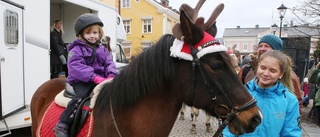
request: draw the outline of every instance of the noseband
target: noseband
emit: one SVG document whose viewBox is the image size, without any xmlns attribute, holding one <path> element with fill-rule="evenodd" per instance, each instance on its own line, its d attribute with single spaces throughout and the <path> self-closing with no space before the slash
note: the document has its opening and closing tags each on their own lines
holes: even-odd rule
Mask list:
<svg viewBox="0 0 320 137">
<path fill-rule="evenodd" d="M 232 119 L 242 111 L 243 111 L 252 107 L 255 105 L 257 101 L 253 98 L 248 102 L 239 107 L 234 105 L 231 101 L 218 83 L 217 80 L 212 77 L 203 67 L 197 55 L 199 51 L 198 49 L 195 49 L 193 45 L 189 44 L 191 52 L 192 58 L 193 56 L 192 67 L 192 71 L 193 79 L 192 77 L 193 95 L 195 92 L 195 67 L 198 67 L 199 70 L 204 84 L 209 90 L 210 95 L 212 95 L 212 101 L 215 101 L 216 97 L 215 92 L 214 94 L 212 86 L 213 87 L 219 92 L 228 103 L 228 105 L 221 104 L 220 103 L 218 107 L 223 107 L 229 110 L 230 111 L 226 116 L 220 115 L 216 112 L 215 112 L 218 116 L 218 118 L 225 118 L 225 119 L 219 127 L 213 137 L 217 137 L 221 135 L 222 130 L 229 124 Z M 201 45 L 202 49 L 214 44 L 220 44 L 217 40 L 213 40 Z M 208 83 L 208 76 L 210 81 L 213 81 L 213 83 Z M 213 84 L 213 86 L 209 85 Z"/>
</svg>

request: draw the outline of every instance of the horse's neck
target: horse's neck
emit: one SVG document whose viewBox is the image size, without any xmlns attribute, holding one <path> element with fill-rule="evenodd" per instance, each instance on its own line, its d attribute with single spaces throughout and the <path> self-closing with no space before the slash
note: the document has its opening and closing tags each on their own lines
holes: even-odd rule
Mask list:
<svg viewBox="0 0 320 137">
<path fill-rule="evenodd" d="M 139 101 L 131 107 L 125 108 L 120 111 L 114 111 L 115 121 L 117 125 L 122 136 L 168 136 L 175 122 L 177 116 L 181 107 L 182 103 L 178 101 L 178 99 L 172 95 L 169 95 L 164 93 L 160 94 L 156 93 Z M 111 135 L 110 134 L 111 131 L 114 136 L 116 131 L 114 122 L 111 117 L 112 117 L 110 113 L 108 115 L 107 121 L 104 122 L 108 124 L 107 129 L 100 130 L 103 131 L 110 130 L 104 133 Z M 99 125 L 95 124 L 95 129 L 102 127 L 106 127 Z M 103 124 L 101 121 L 98 123 Z M 96 133 L 98 134 L 98 129 Z M 97 118 L 94 119 L 97 120 Z"/>
</svg>

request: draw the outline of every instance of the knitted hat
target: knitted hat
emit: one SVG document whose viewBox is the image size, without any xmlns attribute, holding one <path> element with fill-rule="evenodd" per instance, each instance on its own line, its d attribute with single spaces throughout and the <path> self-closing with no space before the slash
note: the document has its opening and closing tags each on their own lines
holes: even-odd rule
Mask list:
<svg viewBox="0 0 320 137">
<path fill-rule="evenodd" d="M 260 40 L 259 44 L 264 42 L 265 43 L 269 44 L 274 50 L 281 50 L 283 45 L 283 41 L 278 37 L 274 35 L 269 34 L 264 36 L 260 39 Z"/>
</svg>

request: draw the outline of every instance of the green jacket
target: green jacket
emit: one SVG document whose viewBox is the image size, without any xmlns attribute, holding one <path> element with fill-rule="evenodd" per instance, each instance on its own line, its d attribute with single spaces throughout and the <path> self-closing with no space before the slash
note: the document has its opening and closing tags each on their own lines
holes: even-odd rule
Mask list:
<svg viewBox="0 0 320 137">
<path fill-rule="evenodd" d="M 308 77 L 309 82 L 316 84 L 320 84 L 320 69 L 316 69 L 314 66 L 311 70 L 310 74 L 309 75 L 309 79 Z M 320 106 L 320 88 L 318 88 L 318 90 L 315 95 L 315 101 L 314 99 L 315 103 L 315 106 Z"/>
</svg>

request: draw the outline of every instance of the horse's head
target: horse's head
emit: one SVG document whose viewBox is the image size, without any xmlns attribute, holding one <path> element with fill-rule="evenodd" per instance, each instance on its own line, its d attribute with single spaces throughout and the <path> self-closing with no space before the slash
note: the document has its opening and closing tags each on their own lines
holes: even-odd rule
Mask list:
<svg viewBox="0 0 320 137">
<path fill-rule="evenodd" d="M 175 88 L 180 89 L 179 98 L 188 105 L 205 110 L 215 117 L 221 118 L 229 123 L 229 128 L 232 133 L 237 134 L 241 134 L 254 131 L 256 127 L 260 124 L 262 115 L 259 109 L 256 105 L 256 102 L 246 89 L 239 79 L 231 63 L 231 58 L 226 52 L 226 47 L 218 43 L 214 37 L 216 33 L 215 20 L 223 8 L 223 4 L 220 4 L 213 13 L 208 22 L 204 23 L 203 18 L 195 19 L 197 15 L 195 12 L 201 7 L 203 0 L 200 1 L 194 10 L 185 4 L 180 7 L 180 22 L 173 27 L 174 36 L 177 38 L 174 43 L 171 49 L 171 56 L 182 59 L 178 69 L 178 78 L 183 79 L 184 80 L 177 81 Z"/>
</svg>

